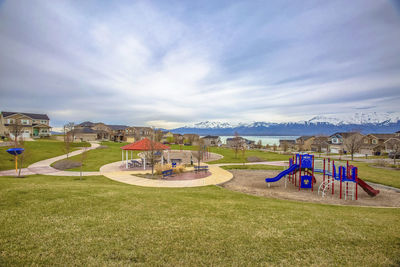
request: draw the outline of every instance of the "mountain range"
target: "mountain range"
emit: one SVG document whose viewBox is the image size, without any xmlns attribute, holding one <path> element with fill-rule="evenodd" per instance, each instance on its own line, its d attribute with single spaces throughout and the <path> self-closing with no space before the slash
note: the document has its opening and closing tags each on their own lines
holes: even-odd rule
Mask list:
<svg viewBox="0 0 400 267">
<path fill-rule="evenodd" d="M 205 121 L 170 130 L 171 132 L 183 134 L 188 133 L 195 133 L 201 135 L 223 135 L 228 136 L 232 135 L 236 132 L 241 135 L 257 136 L 290 135 L 330 135 L 336 132 L 355 131 L 359 131 L 365 134 L 372 133 L 393 133 L 400 130 L 400 113 L 374 113 L 356 113 L 351 115 L 331 116 L 321 115 L 315 116 L 308 120 L 303 121 L 275 123 L 276 122 L 258 122 L 231 124 L 227 122 Z"/>
</svg>

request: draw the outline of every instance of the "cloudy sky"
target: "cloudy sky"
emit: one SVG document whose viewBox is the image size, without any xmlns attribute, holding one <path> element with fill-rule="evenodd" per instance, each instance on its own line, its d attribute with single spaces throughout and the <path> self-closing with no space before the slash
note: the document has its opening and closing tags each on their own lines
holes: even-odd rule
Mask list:
<svg viewBox="0 0 400 267">
<path fill-rule="evenodd" d="M 145 125 L 168 128 L 206 120 L 231 122 L 266 121 L 294 121 L 309 118 L 314 115 L 362 112 L 400 112 L 400 6 L 397 1 L 379 0 L 307 1 L 219 1 L 212 0 L 186 1 L 36 1 L 0 0 L 0 110 L 47 113 L 51 118 L 54 126 L 59 126 L 68 121 L 101 121 L 112 124 Z"/>
</svg>

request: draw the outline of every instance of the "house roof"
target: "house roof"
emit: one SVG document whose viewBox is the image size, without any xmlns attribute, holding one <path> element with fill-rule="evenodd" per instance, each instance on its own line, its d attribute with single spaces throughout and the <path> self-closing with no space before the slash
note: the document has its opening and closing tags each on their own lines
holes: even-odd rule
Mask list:
<svg viewBox="0 0 400 267">
<path fill-rule="evenodd" d="M 289 143 L 293 143 L 294 145 L 295 141 L 296 140 L 288 140 L 284 139 L 286 140 L 279 140 L 280 143 L 286 143 L 284 142 Z"/>
<path fill-rule="evenodd" d="M 84 121 L 86 122 L 83 122 L 77 125 L 79 127 L 91 127 L 95 125 L 95 124 L 89 121 Z"/>
<path fill-rule="evenodd" d="M 295 140 L 302 139 L 305 141 L 309 139 L 315 137 L 313 136 L 301 136 Z"/>
<path fill-rule="evenodd" d="M 352 135 L 358 133 L 356 132 L 337 132 L 335 133 L 329 137 L 332 137 L 338 135 L 342 136 L 342 137 L 346 138 Z"/>
<path fill-rule="evenodd" d="M 369 134 L 369 136 L 373 136 L 379 139 L 387 139 L 391 138 L 395 136 L 394 134 Z"/>
<path fill-rule="evenodd" d="M 113 130 L 124 130 L 128 128 L 129 128 L 129 126 L 123 125 L 106 125 L 109 127 Z"/>
<path fill-rule="evenodd" d="M 86 128 L 80 128 L 72 130 L 75 132 L 73 133 L 86 133 L 90 134 L 89 133 L 93 134 L 97 133 L 97 131 L 90 128 L 84 127 Z"/>
<path fill-rule="evenodd" d="M 21 114 L 29 117 L 33 119 L 46 120 L 50 120 L 47 114 L 41 114 L 31 113 L 13 112 L 2 111 L 3 116 L 4 118 L 9 116 L 17 114 Z"/>
<path fill-rule="evenodd" d="M 121 149 L 126 150 L 133 150 L 144 151 L 148 151 L 152 149 L 157 150 L 166 150 L 170 149 L 169 147 L 158 142 L 152 141 L 150 139 L 146 138 L 143 139 L 138 141 L 131 144 L 126 145 L 122 147 L 121 148 Z"/>
<path fill-rule="evenodd" d="M 204 139 L 217 139 L 220 137 L 218 136 L 214 136 L 208 135 L 204 137 L 201 138 Z"/>
</svg>

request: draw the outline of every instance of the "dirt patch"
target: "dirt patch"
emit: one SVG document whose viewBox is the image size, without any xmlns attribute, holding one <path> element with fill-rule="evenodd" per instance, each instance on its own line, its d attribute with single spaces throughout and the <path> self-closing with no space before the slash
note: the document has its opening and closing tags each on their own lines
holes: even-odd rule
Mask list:
<svg viewBox="0 0 400 267">
<path fill-rule="evenodd" d="M 280 172 L 278 171 L 262 170 L 231 170 L 234 176 L 232 180 L 222 185 L 224 187 L 231 190 L 259 196 L 260 196 L 291 200 L 328 204 L 350 205 L 371 206 L 400 207 L 400 193 L 396 192 L 396 191 L 379 187 L 380 193 L 375 197 L 370 197 L 360 186 L 358 189 L 358 201 L 339 199 L 339 191 L 337 187 L 335 190 L 335 194 L 333 196 L 330 192 L 326 197 L 322 198 L 318 193 L 318 188 L 322 180 L 322 176 L 318 175 L 316 177 L 317 182 L 314 187 L 314 191 L 307 189 L 298 190 L 298 187 L 288 182 L 286 189 L 285 186 L 284 178 L 277 182 L 271 183 L 269 188 L 264 179 L 274 177 Z"/>
<path fill-rule="evenodd" d="M 249 157 L 247 157 L 247 161 L 250 162 L 262 162 L 263 160 L 257 157 L 253 156 Z"/>
<path fill-rule="evenodd" d="M 73 161 L 71 160 L 70 160 L 67 159 L 56 162 L 51 166 L 59 170 L 64 170 L 79 167 L 82 165 L 80 162 Z"/>
<path fill-rule="evenodd" d="M 106 145 L 102 145 L 96 148 L 97 149 L 108 149 L 108 146 Z"/>
</svg>

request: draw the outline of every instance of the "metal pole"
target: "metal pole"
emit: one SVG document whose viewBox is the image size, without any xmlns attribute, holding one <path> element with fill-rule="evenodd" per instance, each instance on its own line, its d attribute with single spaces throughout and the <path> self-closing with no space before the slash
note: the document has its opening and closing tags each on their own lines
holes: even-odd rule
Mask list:
<svg viewBox="0 0 400 267">
<path fill-rule="evenodd" d="M 299 158 L 299 172 L 300 170 L 299 179 L 299 189 L 298 189 L 300 192 L 301 184 L 301 167 L 302 159 L 300 155 Z"/>
<path fill-rule="evenodd" d="M 313 193 L 314 178 L 314 156 L 312 156 L 312 174 L 311 181 L 312 187 L 312 191 Z"/>
<path fill-rule="evenodd" d="M 334 159 L 332 162 L 332 195 L 334 194 L 334 190 L 335 176 L 335 170 Z"/>
<path fill-rule="evenodd" d="M 342 168 L 339 169 L 340 181 L 340 199 L 342 199 Z"/>
</svg>

